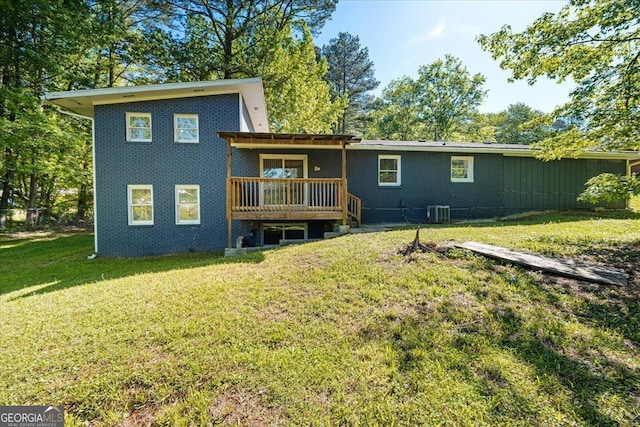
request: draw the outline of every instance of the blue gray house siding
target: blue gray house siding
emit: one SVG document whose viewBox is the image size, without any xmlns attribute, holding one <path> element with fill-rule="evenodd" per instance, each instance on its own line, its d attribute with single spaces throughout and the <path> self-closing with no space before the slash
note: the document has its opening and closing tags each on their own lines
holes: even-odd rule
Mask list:
<svg viewBox="0 0 640 427">
<path fill-rule="evenodd" d="M 626 161 L 622 160 L 587 159 L 563 159 L 555 161 L 543 162 L 533 158 L 521 157 L 504 157 L 504 198 L 505 214 L 536 210 L 559 209 L 591 209 L 593 205 L 577 201 L 577 196 L 584 191 L 586 182 L 592 177 L 603 173 L 626 174 Z M 603 205 L 609 208 L 625 208 L 625 201 Z"/>
<path fill-rule="evenodd" d="M 502 213 L 502 189 L 503 181 L 502 164 L 503 160 L 502 155 L 474 154 L 474 183 L 451 182 L 450 160 L 453 153 L 404 151 L 370 151 L 350 150 L 347 157 L 348 167 L 347 175 L 349 192 L 363 200 L 362 223 L 399 222 L 425 222 L 427 205 L 450 205 L 452 218 L 469 218 L 490 217 Z M 401 185 L 396 187 L 378 186 L 378 155 L 401 155 Z"/>
<path fill-rule="evenodd" d="M 240 130 L 240 110 L 238 94 L 222 95 L 95 106 L 95 147 L 96 213 L 98 244 L 98 253 L 103 256 L 135 256 L 207 250 L 219 250 L 225 247 L 227 238 L 225 209 L 226 141 L 216 136 L 219 130 Z M 128 226 L 128 211 L 127 188 L 131 184 L 153 184 L 154 212 L 154 224 L 149 226 Z M 200 225 L 175 225 L 175 185 L 190 184 L 200 186 Z M 126 142 L 125 112 L 139 112 L 152 113 L 152 143 Z M 173 141 L 173 114 L 199 114 L 199 144 L 180 144 Z"/>
<path fill-rule="evenodd" d="M 601 173 L 607 172 L 626 174 L 626 160 L 580 159 L 564 159 L 559 161 L 545 162 L 529 157 L 509 157 L 502 154 L 466 154 L 439 152 L 393 151 L 367 151 L 353 150 L 348 152 L 348 191 L 363 200 L 362 223 L 399 222 L 426 222 L 426 208 L 431 205 L 450 205 L 452 218 L 487 218 L 535 210 L 556 209 L 589 209 L 594 206 L 576 200 L 588 179 Z M 401 155 L 401 186 L 378 186 L 378 155 Z M 450 181 L 451 156 L 470 156 L 474 157 L 474 181 L 470 183 Z M 609 208 L 625 208 L 624 202 L 605 204 Z"/>
</svg>

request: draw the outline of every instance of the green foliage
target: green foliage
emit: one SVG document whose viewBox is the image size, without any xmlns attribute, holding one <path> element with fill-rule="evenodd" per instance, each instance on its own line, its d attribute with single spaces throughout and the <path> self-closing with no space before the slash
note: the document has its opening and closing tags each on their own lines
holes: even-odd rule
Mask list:
<svg viewBox="0 0 640 427">
<path fill-rule="evenodd" d="M 328 69 L 325 79 L 332 84 L 332 94 L 334 99 L 338 98 L 342 99 L 348 97 L 348 105 L 341 117 L 335 131 L 342 134 L 349 133 L 361 134 L 363 130 L 364 121 L 367 114 L 373 107 L 372 97 L 366 93 L 378 87 L 379 83 L 374 76 L 374 64 L 369 58 L 368 48 L 361 48 L 359 37 L 345 32 L 340 32 L 337 38 L 331 39 L 328 44 L 322 47 L 322 57 L 327 61 Z"/>
<path fill-rule="evenodd" d="M 369 131 L 370 137 L 374 135 L 381 139 L 402 140 L 400 141 L 418 139 L 422 133 L 423 126 L 418 119 L 418 113 L 415 89 L 415 85 L 412 79 L 406 75 L 401 78 L 393 80 L 383 89 L 381 98 L 382 104 L 378 111 L 374 113 L 375 121 L 374 123 L 375 131 Z"/>
<path fill-rule="evenodd" d="M 332 103 L 329 83 L 324 80 L 328 67 L 325 59 L 318 62 L 310 31 L 304 27 L 302 40 L 295 40 L 288 31 L 281 32 L 279 44 L 274 48 L 271 56 L 260 71 L 260 75 L 264 76 L 266 101 L 270 117 L 270 127 L 273 132 L 295 133 L 299 132 L 314 133 L 329 133 L 346 107 L 346 97 L 338 97 Z"/>
<path fill-rule="evenodd" d="M 547 158 L 557 158 L 565 154 L 594 149 L 640 149 L 640 39 L 638 35 L 638 17 L 640 13 L 640 4 L 636 1 L 600 0 L 572 0 L 556 14 L 545 13 L 521 33 L 513 32 L 508 25 L 495 34 L 479 36 L 478 40 L 483 49 L 490 51 L 494 59 L 498 59 L 502 68 L 512 70 L 512 79 L 527 79 L 531 85 L 542 75 L 560 81 L 572 79 L 578 84 L 568 103 L 554 111 L 551 117 L 570 117 L 583 126 L 572 126 L 569 132 L 558 132 L 544 140 L 540 147 L 547 151 Z"/>
<path fill-rule="evenodd" d="M 460 131 L 477 116 L 477 110 L 486 92 L 482 88 L 485 78 L 480 74 L 471 75 L 458 59 L 446 54 L 444 60 L 439 59 L 431 64 L 421 66 L 418 71 L 418 79 L 414 80 L 407 76 L 391 81 L 382 94 L 382 108 L 374 114 L 375 119 L 374 130 L 368 133 L 378 134 L 383 139 L 419 139 L 450 140 L 456 131 Z M 490 128 L 482 131 L 483 136 L 491 133 Z"/>
<path fill-rule="evenodd" d="M 504 115 L 500 113 L 496 114 L 492 113 L 485 114 L 476 112 L 470 120 L 466 121 L 459 126 L 456 131 L 452 132 L 450 139 L 453 141 L 462 142 L 496 142 L 496 130 L 501 118 Z"/>
<path fill-rule="evenodd" d="M 335 8 L 336 0 L 241 0 L 227 1 L 171 0 L 169 1 L 153 1 L 156 7 L 169 7 L 172 20 L 165 27 L 155 32 L 157 39 L 163 40 L 164 47 L 149 53 L 161 64 L 167 65 L 178 63 L 175 68 L 182 69 L 193 79 L 198 79 L 204 76 L 213 76 L 226 79 L 232 78 L 253 77 L 257 75 L 256 70 L 265 58 L 264 45 L 274 49 L 280 42 L 280 32 L 293 28 L 301 34 L 305 26 L 313 31 L 322 27 Z M 181 74 L 174 71 L 167 77 L 172 79 Z M 180 64 L 180 59 L 186 59 L 190 64 Z M 176 23 L 181 27 L 176 30 Z"/>
<path fill-rule="evenodd" d="M 36 222 L 45 222 L 57 214 L 54 210 L 57 199 L 65 189 L 85 187 L 89 187 L 92 180 L 91 167 L 91 142 L 89 126 L 76 120 L 61 116 L 50 108 L 42 105 L 42 101 L 26 90 L 15 88 L 0 88 L 0 102 L 4 107 L 4 115 L 0 115 L 0 145 L 4 146 L 4 155 L 0 164 L 4 179 L 4 187 L 11 195 L 11 207 L 8 199 L 3 198 L 6 208 L 39 209 L 31 212 L 27 219 L 29 225 L 34 226 Z M 0 226 L 4 225 L 5 219 L 0 218 Z"/>
<path fill-rule="evenodd" d="M 439 59 L 430 64 L 422 66 L 418 69 L 418 78 L 416 82 L 416 97 L 419 119 L 429 129 L 434 141 L 445 141 L 449 139 L 453 131 L 459 126 L 473 117 L 486 94 L 482 87 L 486 79 L 479 73 L 472 76 L 462 64 L 460 60 L 450 55 L 445 55 L 444 60 Z"/>
<path fill-rule="evenodd" d="M 578 200 L 594 204 L 620 201 L 621 200 L 628 200 L 635 195 L 640 195 L 640 179 L 637 175 L 625 176 L 609 173 L 604 173 L 589 179 L 586 184 L 586 189 L 578 198 Z"/>
<path fill-rule="evenodd" d="M 2 312 L 0 331 L 0 401 L 9 404 L 34 404 L 49 400 L 64 405 L 69 422 L 78 425 L 281 425 L 604 426 L 634 426 L 640 405 L 637 393 L 640 338 L 640 305 L 632 287 L 606 287 L 547 276 L 455 250 L 444 256 L 421 253 L 408 260 L 395 250 L 413 239 L 415 230 L 400 230 L 356 235 L 229 258 L 204 253 L 135 259 L 85 258 L 93 250 L 91 234 L 0 235 L 0 297 Z M 422 228 L 421 237 L 441 245 L 451 241 L 474 240 L 557 256 L 596 260 L 630 271 L 630 280 L 637 280 L 639 215 L 627 212 L 544 215 L 531 221 L 468 225 L 451 224 Z"/>
<path fill-rule="evenodd" d="M 496 129 L 496 142 L 506 144 L 518 144 L 529 145 L 543 140 L 551 135 L 551 128 L 540 122 L 547 116 L 541 111 L 535 110 L 523 103 L 511 104 L 504 112 L 498 114 L 505 117 L 499 123 Z M 537 118 L 538 122 L 534 122 Z"/>
</svg>

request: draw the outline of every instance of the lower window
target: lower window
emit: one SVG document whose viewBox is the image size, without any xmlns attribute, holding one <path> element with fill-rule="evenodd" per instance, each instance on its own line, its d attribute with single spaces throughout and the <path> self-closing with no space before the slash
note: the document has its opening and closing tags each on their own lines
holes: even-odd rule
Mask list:
<svg viewBox="0 0 640 427">
<path fill-rule="evenodd" d="M 200 224 L 200 212 L 199 185 L 176 185 L 175 188 L 176 212 L 176 224 Z"/>
<path fill-rule="evenodd" d="M 263 245 L 276 245 L 280 243 L 280 240 L 307 240 L 307 225 L 304 223 L 292 223 L 287 224 L 263 224 Z"/>
<path fill-rule="evenodd" d="M 154 221 L 153 202 L 153 185 L 127 185 L 128 197 L 128 225 L 153 225 Z"/>
</svg>

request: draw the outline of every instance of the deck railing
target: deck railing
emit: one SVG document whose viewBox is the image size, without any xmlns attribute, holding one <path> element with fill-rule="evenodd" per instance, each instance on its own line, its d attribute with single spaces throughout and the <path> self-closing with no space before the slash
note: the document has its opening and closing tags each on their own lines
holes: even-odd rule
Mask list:
<svg viewBox="0 0 640 427">
<path fill-rule="evenodd" d="M 356 220 L 358 227 L 361 223 L 362 200 L 359 198 L 351 194 L 347 194 L 347 211 L 348 215 L 351 219 Z"/>
<path fill-rule="evenodd" d="M 228 211 L 233 219 L 320 219 L 345 220 L 349 218 L 356 220 L 360 225 L 362 203 L 360 199 L 350 194 L 345 193 L 346 182 L 339 178 L 301 178 L 283 179 L 252 177 L 231 177 L 229 181 L 228 202 Z"/>
<path fill-rule="evenodd" d="M 340 179 L 314 179 L 310 178 L 298 179 L 285 179 L 242 177 L 231 177 L 230 182 L 230 205 L 232 213 L 299 211 L 342 212 L 344 195 L 344 181 Z"/>
</svg>

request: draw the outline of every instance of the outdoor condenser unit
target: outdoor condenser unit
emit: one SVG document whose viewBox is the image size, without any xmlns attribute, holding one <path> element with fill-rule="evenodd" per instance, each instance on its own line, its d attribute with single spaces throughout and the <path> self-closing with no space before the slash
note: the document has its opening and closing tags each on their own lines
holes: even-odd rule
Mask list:
<svg viewBox="0 0 640 427">
<path fill-rule="evenodd" d="M 432 205 L 427 207 L 427 221 L 430 223 L 439 223 L 450 222 L 450 206 L 436 205 Z"/>
</svg>

